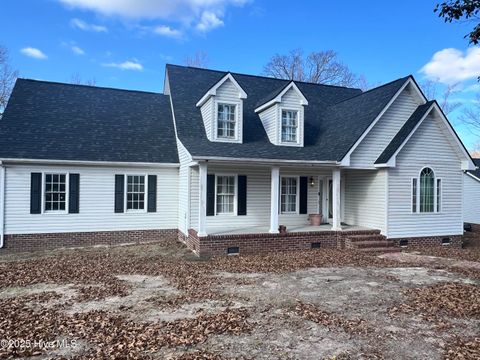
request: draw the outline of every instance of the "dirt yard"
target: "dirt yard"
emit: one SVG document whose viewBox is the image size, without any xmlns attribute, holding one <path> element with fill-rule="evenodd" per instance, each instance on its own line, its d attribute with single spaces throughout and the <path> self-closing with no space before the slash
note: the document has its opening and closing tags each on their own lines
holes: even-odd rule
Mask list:
<svg viewBox="0 0 480 360">
<path fill-rule="evenodd" d="M 197 259 L 178 243 L 67 250 L 29 256 L 0 256 L 0 358 L 54 358 L 85 359 L 120 358 L 143 359 L 480 359 L 480 247 L 468 250 L 434 249 L 416 253 L 391 254 L 378 257 L 352 252 L 322 249 L 311 251 L 260 256 L 220 258 L 206 261 Z"/>
</svg>

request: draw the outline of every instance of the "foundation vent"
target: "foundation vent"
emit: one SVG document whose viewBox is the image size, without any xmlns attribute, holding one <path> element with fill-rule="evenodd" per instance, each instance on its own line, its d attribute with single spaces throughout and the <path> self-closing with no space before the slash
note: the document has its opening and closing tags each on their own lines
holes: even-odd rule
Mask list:
<svg viewBox="0 0 480 360">
<path fill-rule="evenodd" d="M 229 247 L 227 250 L 227 255 L 238 255 L 239 253 L 239 247 Z"/>
</svg>

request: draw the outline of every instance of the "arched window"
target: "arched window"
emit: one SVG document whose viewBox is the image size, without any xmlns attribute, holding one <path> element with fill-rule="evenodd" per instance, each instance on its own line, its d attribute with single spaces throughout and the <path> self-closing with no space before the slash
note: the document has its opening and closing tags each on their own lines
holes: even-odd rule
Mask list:
<svg viewBox="0 0 480 360">
<path fill-rule="evenodd" d="M 434 212 L 435 192 L 435 176 L 433 170 L 429 168 L 424 168 L 420 174 L 420 199 L 419 197 L 420 203 L 420 212 Z"/>
<path fill-rule="evenodd" d="M 430 167 L 426 167 L 421 170 L 418 181 L 415 177 L 412 184 L 412 212 L 428 213 L 439 212 L 441 207 L 441 179 L 436 179 L 434 171 Z"/>
</svg>

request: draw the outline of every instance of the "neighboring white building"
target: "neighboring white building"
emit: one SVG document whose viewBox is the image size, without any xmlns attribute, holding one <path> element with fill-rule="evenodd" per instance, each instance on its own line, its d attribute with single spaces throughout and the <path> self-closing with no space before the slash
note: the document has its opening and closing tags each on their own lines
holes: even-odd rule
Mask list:
<svg viewBox="0 0 480 360">
<path fill-rule="evenodd" d="M 476 224 L 480 224 L 480 169 L 475 171 L 467 171 L 464 176 L 463 184 L 464 208 L 464 221 L 468 223 Z M 473 159 L 475 164 L 480 167 L 480 159 Z"/>
<path fill-rule="evenodd" d="M 451 243 L 458 244 L 469 204 L 462 198 L 462 184 L 466 187 L 469 180 L 478 181 L 471 173 L 475 165 L 436 102 L 426 100 L 413 78 L 409 76 L 367 91 L 171 65 L 167 65 L 164 92 L 160 94 L 18 79 L 0 126 L 0 232 L 5 252 L 88 244 L 159 240 L 178 237 L 199 254 L 219 254 L 319 247 L 388 247 L 398 243 L 413 245 Z M 322 226 L 310 226 L 310 214 L 321 214 Z M 280 225 L 286 226 L 287 234 L 278 234 Z"/>
</svg>

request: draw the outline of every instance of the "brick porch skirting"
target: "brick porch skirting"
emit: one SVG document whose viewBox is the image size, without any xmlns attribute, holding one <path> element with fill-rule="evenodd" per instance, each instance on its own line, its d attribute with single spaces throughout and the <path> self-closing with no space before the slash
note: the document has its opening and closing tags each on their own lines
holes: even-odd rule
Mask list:
<svg viewBox="0 0 480 360">
<path fill-rule="evenodd" d="M 167 240 L 176 240 L 178 237 L 178 229 L 159 229 L 157 230 L 142 230 L 120 231 L 86 232 L 60 233 L 22 234 L 5 235 L 4 240 L 4 247 L 0 249 L 0 254 L 27 252 L 56 249 L 59 248 L 84 247 L 98 245 L 111 245 L 131 243 L 159 242 Z"/>
<path fill-rule="evenodd" d="M 227 255 L 229 249 L 238 248 L 239 254 L 251 254 L 268 253 L 280 251 L 305 250 L 315 247 L 326 248 L 344 248 L 345 244 L 345 240 L 349 235 L 370 234 L 379 234 L 378 230 L 336 231 L 300 232 L 295 232 L 284 234 L 259 233 L 253 234 L 217 235 L 211 235 L 204 237 L 198 237 L 196 230 L 190 229 L 187 237 L 179 231 L 179 239 L 186 244 L 189 249 L 195 252 L 198 256 L 202 257 Z"/>
<path fill-rule="evenodd" d="M 437 246 L 448 246 L 458 248 L 462 247 L 463 240 L 463 236 L 459 235 L 453 235 L 449 236 L 440 236 L 420 237 L 398 238 L 389 238 L 389 240 L 393 240 L 396 246 L 405 246 L 408 248 L 417 248 Z"/>
</svg>

